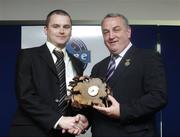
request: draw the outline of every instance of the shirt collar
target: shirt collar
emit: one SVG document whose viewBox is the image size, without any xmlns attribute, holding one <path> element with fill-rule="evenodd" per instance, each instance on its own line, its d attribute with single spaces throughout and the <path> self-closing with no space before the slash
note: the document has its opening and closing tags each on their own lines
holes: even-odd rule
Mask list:
<svg viewBox="0 0 180 137">
<path fill-rule="evenodd" d="M 61 49 L 56 47 L 56 46 L 51 43 L 47 41 L 46 44 L 51 54 L 53 54 L 53 50 L 58 50 L 63 52 L 64 53 L 64 57 L 65 57 L 67 53 L 66 52 L 66 48 Z"/>
<path fill-rule="evenodd" d="M 120 58 L 121 56 L 122 58 L 129 49 L 132 45 L 131 41 L 126 48 L 119 54 Z"/>
</svg>

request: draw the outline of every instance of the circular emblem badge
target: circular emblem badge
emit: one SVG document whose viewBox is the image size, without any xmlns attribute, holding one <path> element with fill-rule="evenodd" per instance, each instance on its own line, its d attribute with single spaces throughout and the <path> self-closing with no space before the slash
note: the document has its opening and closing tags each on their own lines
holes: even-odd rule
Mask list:
<svg viewBox="0 0 180 137">
<path fill-rule="evenodd" d="M 90 61 L 90 51 L 88 50 L 86 45 L 81 39 L 77 38 L 71 38 L 68 42 L 66 46 L 67 49 L 69 53 L 73 54 L 74 56 L 75 57 L 79 59 L 81 61 L 85 63 L 84 69 L 85 69 L 87 65 Z"/>
</svg>

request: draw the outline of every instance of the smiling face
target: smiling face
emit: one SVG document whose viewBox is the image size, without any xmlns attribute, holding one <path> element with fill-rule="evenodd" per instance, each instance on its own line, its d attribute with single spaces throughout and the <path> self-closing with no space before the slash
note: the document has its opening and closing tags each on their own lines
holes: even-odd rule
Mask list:
<svg viewBox="0 0 180 137">
<path fill-rule="evenodd" d="M 65 47 L 66 42 L 70 39 L 72 27 L 70 18 L 69 17 L 64 15 L 55 14 L 51 16 L 48 24 L 44 28 L 45 33 L 47 36 L 47 41 L 51 42 L 53 44 L 57 47 L 61 48 L 61 49 Z"/>
<path fill-rule="evenodd" d="M 130 28 L 121 17 L 107 17 L 109 18 L 105 18 L 102 23 L 102 30 L 104 41 L 105 44 L 109 51 L 113 54 L 120 54 L 128 45 L 130 41 L 131 34 L 131 30 Z"/>
</svg>

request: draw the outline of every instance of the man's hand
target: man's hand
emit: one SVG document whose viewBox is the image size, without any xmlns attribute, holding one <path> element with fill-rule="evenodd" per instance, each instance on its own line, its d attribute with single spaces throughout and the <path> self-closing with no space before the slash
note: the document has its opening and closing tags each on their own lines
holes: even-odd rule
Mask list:
<svg viewBox="0 0 180 137">
<path fill-rule="evenodd" d="M 78 117 L 70 117 L 62 116 L 61 121 L 60 119 L 59 125 L 63 130 L 62 129 L 62 133 L 66 133 L 64 132 L 69 131 L 69 133 L 76 135 L 80 134 L 82 132 L 80 128 L 76 125 L 77 121 L 79 121 Z"/>
<path fill-rule="evenodd" d="M 85 131 L 89 125 L 89 123 L 87 119 L 84 115 L 80 114 L 76 115 L 76 117 L 79 117 L 79 123 L 77 124 L 81 125 L 82 129 Z"/>
<path fill-rule="evenodd" d="M 80 114 L 75 115 L 77 116 L 71 117 L 63 117 L 63 119 L 61 119 L 61 123 L 63 123 L 59 126 L 61 126 L 62 129 L 63 127 L 62 133 L 68 132 L 68 133 L 76 135 L 81 135 L 79 134 L 84 133 L 89 124 L 89 123 L 87 119 L 84 115 Z M 63 122 L 62 120 L 67 120 Z"/>
<path fill-rule="evenodd" d="M 110 95 L 108 95 L 108 100 L 113 104 L 109 107 L 100 107 L 95 105 L 92 107 L 99 111 L 105 115 L 106 115 L 112 118 L 119 118 L 120 116 L 120 105 L 116 100 L 115 98 Z"/>
</svg>

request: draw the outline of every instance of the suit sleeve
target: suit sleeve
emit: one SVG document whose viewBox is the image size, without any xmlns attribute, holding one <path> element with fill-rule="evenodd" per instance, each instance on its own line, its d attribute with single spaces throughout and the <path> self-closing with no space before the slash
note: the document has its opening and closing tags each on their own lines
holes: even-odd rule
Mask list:
<svg viewBox="0 0 180 137">
<path fill-rule="evenodd" d="M 141 97 L 130 102 L 124 104 L 120 104 L 120 110 L 121 116 L 120 117 L 121 121 L 126 122 L 133 122 L 134 120 L 146 118 L 146 117 L 151 116 L 156 112 L 163 108 L 167 103 L 167 89 L 166 84 L 167 86 L 166 80 L 164 67 L 161 59 L 159 54 L 152 52 L 146 52 L 143 58 L 144 61 L 140 63 L 144 63 L 144 68 L 142 84 L 142 88 L 144 93 Z M 135 89 L 134 92 L 136 92 Z"/>
<path fill-rule="evenodd" d="M 38 88 L 35 83 L 36 79 L 33 76 L 32 67 L 34 67 L 32 62 L 31 55 L 23 52 L 21 52 L 18 57 L 17 59 L 16 78 L 16 93 L 19 106 L 27 116 L 31 118 L 36 123 L 42 127 L 49 130 L 49 129 L 53 128 L 53 127 L 57 121 L 61 116 L 54 110 L 40 97 L 37 91 L 38 91 Z"/>
</svg>

